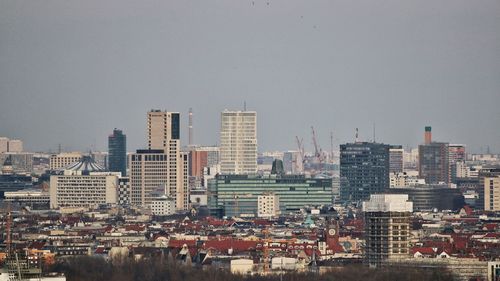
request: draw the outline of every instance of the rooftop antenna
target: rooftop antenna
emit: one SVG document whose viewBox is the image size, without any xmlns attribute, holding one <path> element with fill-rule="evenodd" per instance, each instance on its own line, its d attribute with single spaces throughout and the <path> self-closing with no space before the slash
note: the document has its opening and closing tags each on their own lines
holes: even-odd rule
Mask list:
<svg viewBox="0 0 500 281">
<path fill-rule="evenodd" d="M 358 128 L 356 128 L 355 133 L 355 142 L 358 143 L 359 141 L 358 135 L 359 136 L 358 132 Z"/>
<path fill-rule="evenodd" d="M 246 111 L 247 110 L 246 101 L 244 101 L 244 111 Z"/>
<path fill-rule="evenodd" d="M 377 142 L 376 141 L 376 126 L 374 122 L 373 124 L 373 143 Z"/>
<path fill-rule="evenodd" d="M 189 108 L 189 130 L 188 132 L 189 136 L 189 140 L 188 142 L 189 146 L 192 146 L 193 142 L 193 115 L 192 108 Z"/>
</svg>

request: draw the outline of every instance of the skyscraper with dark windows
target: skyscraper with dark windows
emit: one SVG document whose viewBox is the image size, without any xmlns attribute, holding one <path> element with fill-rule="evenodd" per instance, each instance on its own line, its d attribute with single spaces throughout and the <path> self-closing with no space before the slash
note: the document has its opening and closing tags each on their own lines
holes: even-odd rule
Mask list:
<svg viewBox="0 0 500 281">
<path fill-rule="evenodd" d="M 373 194 L 382 192 L 389 187 L 389 153 L 390 145 L 378 143 L 359 142 L 340 145 L 340 195 L 341 201 L 348 202 L 354 202 L 367 199 Z"/>
<path fill-rule="evenodd" d="M 126 135 L 120 130 L 115 128 L 112 133 L 108 138 L 108 153 L 109 151 L 108 160 L 108 166 L 110 171 L 115 172 L 121 172 L 124 177 L 126 174 L 126 167 L 127 163 L 126 154 Z"/>
<path fill-rule="evenodd" d="M 441 183 L 450 184 L 450 180 L 449 143 L 437 142 L 432 141 L 431 126 L 425 127 L 424 144 L 419 146 L 418 153 L 419 151 L 419 159 L 418 163 L 419 177 L 425 179 L 425 184 L 443 184 Z"/>
</svg>

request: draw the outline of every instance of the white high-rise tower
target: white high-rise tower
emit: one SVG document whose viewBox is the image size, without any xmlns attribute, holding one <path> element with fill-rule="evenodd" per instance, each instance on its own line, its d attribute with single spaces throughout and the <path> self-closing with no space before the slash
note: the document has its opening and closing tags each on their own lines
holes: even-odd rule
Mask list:
<svg viewBox="0 0 500 281">
<path fill-rule="evenodd" d="M 257 172 L 257 115 L 255 111 L 230 111 L 226 110 L 221 113 L 220 151 L 221 169 L 221 174 L 253 174 Z"/>
</svg>

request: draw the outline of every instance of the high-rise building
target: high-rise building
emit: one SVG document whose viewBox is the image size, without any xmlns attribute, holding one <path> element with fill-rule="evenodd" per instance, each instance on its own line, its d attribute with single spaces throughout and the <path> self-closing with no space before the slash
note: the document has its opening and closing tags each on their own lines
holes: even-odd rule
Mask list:
<svg viewBox="0 0 500 281">
<path fill-rule="evenodd" d="M 500 211 L 500 174 L 499 176 L 493 177 L 486 177 L 483 179 L 484 183 L 484 210 L 486 211 L 490 211 L 495 212 Z"/>
<path fill-rule="evenodd" d="M 8 143 L 8 151 L 11 152 L 23 152 L 23 144 L 22 140 L 9 140 Z"/>
<path fill-rule="evenodd" d="M 170 149 L 178 150 L 180 149 L 178 144 L 180 141 L 180 114 L 177 112 L 171 112 L 156 110 L 151 110 L 148 114 L 148 127 L 147 131 L 148 135 L 148 148 L 153 150 L 157 149 L 161 149 L 172 150 Z"/>
<path fill-rule="evenodd" d="M 404 162 L 403 160 L 404 150 L 401 145 L 391 145 L 389 151 L 389 172 L 392 173 L 402 173 L 404 170 Z"/>
<path fill-rule="evenodd" d="M 166 195 L 175 198 L 176 206 L 176 210 L 187 210 L 189 206 L 188 167 L 189 160 L 187 154 L 180 151 L 180 114 L 176 112 L 169 112 L 157 110 L 151 110 L 148 114 L 147 124 L 148 124 L 148 150 L 138 150 L 137 153 L 131 155 L 131 170 L 130 179 L 132 192 L 131 203 L 150 206 L 154 191 L 163 186 Z"/>
<path fill-rule="evenodd" d="M 431 184 L 450 183 L 451 179 L 450 175 L 449 144 L 441 142 L 433 142 L 432 140 L 431 127 L 427 126 L 425 130 L 424 138 L 425 144 L 419 146 L 419 164 L 418 162 L 419 177 L 425 179 L 426 184 Z"/>
<path fill-rule="evenodd" d="M 410 219 L 413 209 L 413 204 L 408 199 L 408 195 L 404 194 L 375 194 L 370 196 L 370 200 L 363 203 L 363 211 L 365 215 L 365 242 L 366 240 L 365 255 L 366 261 L 370 266 L 375 267 L 380 265 L 388 261 L 409 257 Z"/>
<path fill-rule="evenodd" d="M 484 210 L 485 208 L 485 203 L 486 201 L 484 192 L 485 180 L 486 178 L 491 177 L 495 177 L 500 176 L 500 166 L 488 166 L 486 167 L 481 167 L 478 171 L 478 178 L 479 182 L 478 187 L 476 191 L 478 194 L 478 199 L 476 202 L 476 208 L 480 210 Z"/>
<path fill-rule="evenodd" d="M 221 113 L 220 151 L 221 163 L 221 174 L 255 174 L 257 171 L 257 115 L 255 111 L 230 111 L 226 110 Z"/>
<path fill-rule="evenodd" d="M 160 188 L 164 188 L 164 193 L 169 195 L 170 191 L 167 187 L 170 180 L 175 180 L 175 175 L 170 177 L 169 161 L 168 156 L 161 148 L 156 150 L 139 150 L 130 156 L 130 191 L 131 189 L 130 203 L 134 205 L 141 205 L 146 206 L 150 205 L 155 192 Z"/>
<path fill-rule="evenodd" d="M 283 153 L 283 161 L 285 172 L 289 174 L 300 174 L 304 172 L 304 169 L 303 160 L 299 151 L 287 151 Z"/>
<path fill-rule="evenodd" d="M 127 161 L 126 156 L 126 135 L 120 130 L 115 128 L 112 133 L 108 138 L 108 167 L 109 171 L 116 172 L 121 172 L 122 176 L 126 176 Z"/>
<path fill-rule="evenodd" d="M 9 139 L 5 137 L 0 137 L 0 153 L 3 153 L 8 152 L 8 145 Z"/>
<path fill-rule="evenodd" d="M 389 153 L 390 145 L 378 143 L 362 142 L 357 142 L 340 145 L 340 178 L 341 182 L 340 189 L 340 195 L 341 201 L 348 202 L 364 200 L 368 199 L 371 194 L 383 192 L 389 185 Z"/>
<path fill-rule="evenodd" d="M 430 144 L 420 145 L 419 148 L 419 177 L 424 178 L 426 183 L 429 184 L 450 183 L 450 175 L 448 147 L 448 143 L 436 142 L 431 142 Z"/>
<path fill-rule="evenodd" d="M 464 162 L 466 159 L 466 150 L 465 145 L 461 144 L 450 144 L 448 145 L 449 153 L 449 159 L 450 165 L 455 163 L 458 162 Z"/>
</svg>

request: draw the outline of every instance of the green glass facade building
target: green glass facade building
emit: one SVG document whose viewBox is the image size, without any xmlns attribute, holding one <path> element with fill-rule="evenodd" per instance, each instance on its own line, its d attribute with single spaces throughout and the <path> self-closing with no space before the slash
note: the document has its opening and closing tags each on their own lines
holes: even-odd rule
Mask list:
<svg viewBox="0 0 500 281">
<path fill-rule="evenodd" d="M 226 216 L 230 217 L 237 216 L 257 216 L 257 212 L 258 196 L 268 192 L 276 194 L 279 198 L 281 214 L 286 214 L 297 211 L 305 207 L 314 207 L 332 204 L 332 179 L 326 178 L 308 178 L 302 175 L 274 175 L 261 176 L 257 175 L 219 175 L 208 182 L 208 205 L 213 216 Z"/>
</svg>

